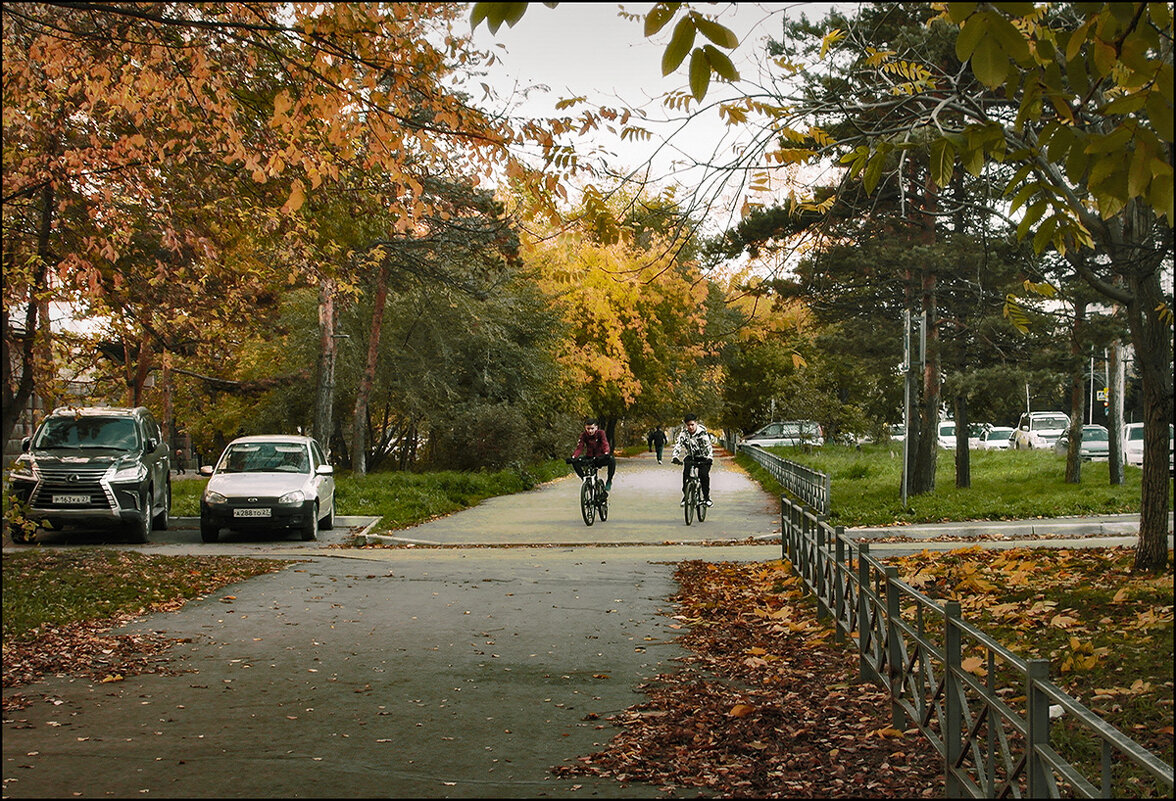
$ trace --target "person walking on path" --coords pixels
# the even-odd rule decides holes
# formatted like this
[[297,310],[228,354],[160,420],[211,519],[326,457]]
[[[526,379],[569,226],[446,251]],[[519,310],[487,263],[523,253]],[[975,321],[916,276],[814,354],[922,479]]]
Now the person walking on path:
[[713,449],[709,434],[704,426],[698,422],[695,415],[689,413],[683,418],[684,426],[677,438],[672,454],[672,463],[683,464],[682,482],[683,496],[680,506],[686,506],[686,489],[691,465],[696,463],[702,492],[706,506],[713,506],[710,497],[710,470],[713,458]]
[[[613,479],[616,468],[616,460],[604,431],[598,427],[597,420],[589,418],[584,420],[584,427],[572,456],[573,460],[585,454],[598,467],[607,466],[607,476],[605,486],[605,491],[610,493]],[[579,477],[583,478],[584,474],[580,465],[573,462],[573,467]]]
[[651,451],[656,451],[657,462],[661,465],[663,457],[663,451],[667,440],[667,436],[663,429],[660,423],[648,433],[647,438]]

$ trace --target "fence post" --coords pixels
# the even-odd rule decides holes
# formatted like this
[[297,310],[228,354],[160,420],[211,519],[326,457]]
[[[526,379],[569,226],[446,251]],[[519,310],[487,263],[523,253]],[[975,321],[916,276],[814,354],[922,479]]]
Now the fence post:
[[895,728],[902,729],[906,727],[906,717],[898,700],[902,694],[902,680],[903,662],[901,646],[901,636],[897,622],[900,616],[900,600],[897,586],[898,568],[893,566],[885,566],[886,584],[886,616],[888,679],[892,705],[892,721]]
[[829,616],[829,608],[826,593],[826,575],[828,559],[827,544],[827,528],[824,515],[818,514],[816,518],[816,572],[814,578],[817,600],[817,618],[819,623]]
[[790,555],[789,538],[790,534],[789,529],[789,523],[790,507],[786,498],[781,495],[780,500],[781,548],[781,559],[791,562]]
[[869,585],[869,567],[866,558],[869,554],[869,544],[865,542],[859,542],[858,547],[859,554],[858,565],[858,637],[859,659],[859,679],[863,681],[876,679],[876,674],[867,658],[868,642],[874,635],[869,625],[868,591]]
[[945,719],[942,732],[945,750],[945,797],[958,799],[964,795],[962,783],[958,779],[956,772],[962,746],[962,710],[959,692],[960,687],[956,671],[961,669],[962,656],[961,647],[961,633],[958,625],[961,615],[961,606],[959,601],[947,601],[945,605],[945,644],[944,685]]
[[831,508],[831,476],[828,474],[820,474],[818,475],[823,475],[824,479],[824,511],[828,512]]
[[834,641],[839,644],[843,643],[845,638],[842,625],[846,615],[844,593],[844,584],[841,577],[845,559],[844,526],[837,526],[834,530],[835,566],[833,573],[834,587],[833,586],[835,624],[834,631]]
[[1048,788],[1050,782],[1049,771],[1046,761],[1039,756],[1038,747],[1049,745],[1049,697],[1038,688],[1038,682],[1048,681],[1049,661],[1044,659],[1031,659],[1027,664],[1026,697],[1026,719],[1027,723],[1026,740],[1027,797],[1048,797],[1052,795]]

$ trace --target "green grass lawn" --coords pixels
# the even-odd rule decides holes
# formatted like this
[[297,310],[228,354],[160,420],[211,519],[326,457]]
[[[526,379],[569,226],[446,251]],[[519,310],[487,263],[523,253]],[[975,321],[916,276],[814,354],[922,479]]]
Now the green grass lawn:
[[[830,523],[847,527],[976,520],[1007,520],[1139,512],[1141,470],[1125,466],[1125,484],[1110,486],[1107,462],[1084,462],[1080,484],[1065,484],[1065,458],[1046,451],[977,451],[971,453],[971,488],[960,489],[955,486],[954,451],[939,450],[934,493],[909,497],[905,509],[901,502],[901,444],[863,445],[861,449],[831,444],[809,454],[794,448],[772,448],[774,454],[830,475],[831,485]],[[747,456],[739,455],[738,461],[771,492],[780,492],[779,486]]]

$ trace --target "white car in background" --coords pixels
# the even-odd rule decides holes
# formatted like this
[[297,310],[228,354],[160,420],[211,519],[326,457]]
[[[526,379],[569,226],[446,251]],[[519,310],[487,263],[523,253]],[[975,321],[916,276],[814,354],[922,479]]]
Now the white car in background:
[[[1123,441],[1124,445],[1125,463],[1142,467],[1143,459],[1144,433],[1144,423],[1130,423],[1125,426]],[[1173,426],[1169,424],[1169,468],[1171,473],[1174,467],[1173,454]]]
[[1058,439],[1068,431],[1071,423],[1069,416],[1062,412],[1039,411],[1023,413],[1014,436],[1013,445],[1015,449],[1052,449]]
[[[956,448],[957,438],[956,425],[954,421],[947,420],[940,423],[938,427],[938,443],[940,448],[951,449]],[[978,449],[980,445],[980,437],[987,428],[987,424],[970,424],[969,429],[969,449]]]
[[803,421],[790,421],[770,423],[742,441],[743,445],[756,445],[761,447],[786,446],[794,447],[799,446],[821,447],[824,443],[823,430],[820,425],[813,421],[805,420]]
[[993,426],[988,428],[980,435],[977,446],[977,450],[1006,450],[1012,448],[1012,438],[1015,432],[1015,428],[1003,426]]
[[[1079,457],[1084,460],[1106,461],[1109,457],[1109,431],[1103,426],[1094,424],[1082,425],[1082,440],[1079,450]],[[1058,438],[1054,446],[1054,450],[1057,455],[1064,456],[1068,454],[1069,446],[1069,437],[1064,435]]]
[[292,529],[304,540],[315,540],[317,529],[332,530],[335,505],[333,469],[317,442],[310,437],[287,435],[260,435],[236,438],[226,448],[215,467],[202,466],[199,473],[210,477],[201,500],[201,534],[203,542],[217,542],[221,528],[245,531],[266,531]]

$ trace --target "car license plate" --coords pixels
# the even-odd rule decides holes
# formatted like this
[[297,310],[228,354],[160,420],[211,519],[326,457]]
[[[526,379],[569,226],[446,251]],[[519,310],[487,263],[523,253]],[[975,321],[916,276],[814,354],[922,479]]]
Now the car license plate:
[[271,510],[268,508],[238,508],[234,510],[234,517],[239,518],[267,518],[271,516]]
[[87,504],[90,500],[90,495],[53,495],[52,500],[55,505],[68,505]]

